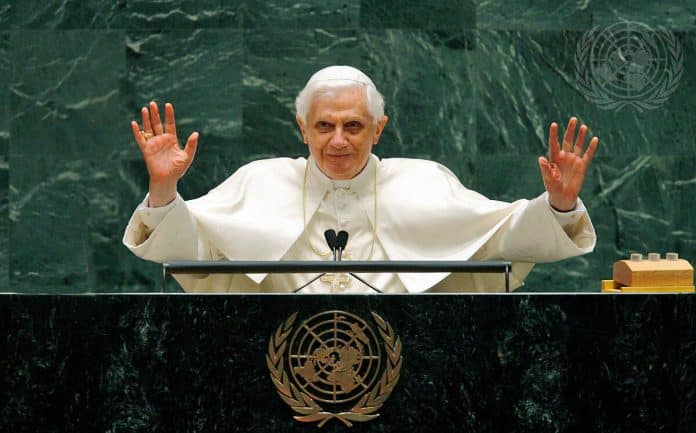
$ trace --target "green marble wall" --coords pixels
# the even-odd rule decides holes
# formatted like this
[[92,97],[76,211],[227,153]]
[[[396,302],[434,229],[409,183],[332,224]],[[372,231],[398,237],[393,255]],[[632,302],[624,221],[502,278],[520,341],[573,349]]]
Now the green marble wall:
[[[603,140],[582,195],[598,229],[599,243],[593,255],[538,267],[528,279],[527,289],[537,291],[597,291],[599,279],[610,277],[612,263],[632,251],[676,251],[696,263],[696,221],[692,199],[696,194],[696,157],[695,128],[696,4],[693,0],[641,1],[456,1],[421,4],[409,1],[315,2],[273,1],[41,1],[31,0],[0,4],[0,290],[27,292],[111,292],[156,290],[160,267],[134,258],[119,242],[131,211],[145,193],[148,178],[127,124],[150,99],[175,103],[181,133],[195,129],[202,132],[198,157],[179,188],[188,199],[207,191],[244,163],[261,157],[306,154],[294,125],[292,100],[311,72],[323,66],[338,63],[355,65],[370,74],[386,97],[391,122],[376,152],[382,156],[423,157],[441,161],[454,170],[466,185],[493,198],[506,200],[535,196],[543,190],[535,160],[545,150],[547,123],[577,115]],[[574,48],[584,32],[596,25],[609,25],[621,19],[637,20],[674,31],[683,48],[685,70],[677,92],[656,110],[611,112],[602,110],[582,96],[573,73]]]

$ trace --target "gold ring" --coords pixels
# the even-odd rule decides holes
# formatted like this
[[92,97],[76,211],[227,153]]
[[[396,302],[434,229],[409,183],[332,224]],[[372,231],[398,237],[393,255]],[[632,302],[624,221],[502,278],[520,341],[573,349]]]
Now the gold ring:
[[154,136],[154,134],[147,132],[143,130],[141,130],[140,133],[144,140],[148,140]]

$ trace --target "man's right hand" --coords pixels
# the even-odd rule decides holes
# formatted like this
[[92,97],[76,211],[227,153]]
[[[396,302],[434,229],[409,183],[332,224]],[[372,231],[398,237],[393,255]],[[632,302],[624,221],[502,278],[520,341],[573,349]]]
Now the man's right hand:
[[178,181],[185,173],[193,161],[199,136],[197,132],[193,132],[188,138],[185,148],[181,149],[178,141],[175,124],[174,109],[171,103],[165,103],[165,123],[163,128],[157,104],[152,101],[148,107],[141,108],[142,130],[136,121],[131,121],[131,128],[135,139],[143,155],[150,178],[149,189],[149,207],[156,207],[164,206],[176,198]]

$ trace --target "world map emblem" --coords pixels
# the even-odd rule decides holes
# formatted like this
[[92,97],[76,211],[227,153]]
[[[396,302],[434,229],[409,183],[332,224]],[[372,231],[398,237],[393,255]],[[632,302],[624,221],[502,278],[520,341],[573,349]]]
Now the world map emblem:
[[575,56],[575,69],[580,91],[601,108],[619,110],[630,107],[640,111],[657,108],[669,98],[676,90],[684,70],[683,63],[683,53],[680,43],[674,34],[663,29],[654,29],[643,23],[630,21],[623,21],[604,28],[597,26],[585,33],[577,45]]
[[273,383],[281,399],[297,414],[293,418],[302,422],[317,422],[320,427],[333,418],[350,427],[353,423],[373,420],[379,416],[378,411],[391,394],[399,379],[402,362],[402,344],[389,323],[375,313],[371,313],[377,333],[366,319],[345,311],[331,310],[314,315],[295,326],[297,313],[293,314],[278,327],[270,339],[266,359]]

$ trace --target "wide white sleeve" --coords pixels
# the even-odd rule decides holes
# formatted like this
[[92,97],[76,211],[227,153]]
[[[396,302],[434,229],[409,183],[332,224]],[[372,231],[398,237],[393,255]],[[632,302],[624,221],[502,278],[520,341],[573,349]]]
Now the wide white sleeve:
[[[558,211],[553,208],[550,204],[547,193],[543,193],[546,195],[546,201],[552,213],[558,222],[564,229],[572,227],[576,224],[587,214],[587,210],[584,204],[580,198],[578,198],[576,206],[573,210],[564,212]],[[568,230],[565,231],[568,233]]]
[[200,234],[197,225],[188,208],[185,201],[177,194],[176,199],[166,206],[157,208],[147,207],[147,196],[134,212],[126,228],[123,238],[123,244],[132,252],[140,258],[157,262],[162,262],[174,260],[204,260],[212,258],[213,252],[208,240]]
[[584,205],[580,199],[575,210],[568,212],[557,212],[548,203],[547,192],[540,196],[528,201],[525,205],[515,212],[486,244],[482,252],[484,256],[500,258],[506,260],[535,263],[556,261],[592,252],[596,243],[596,236],[594,228]]
[[173,207],[176,201],[176,198],[166,205],[161,207],[149,207],[149,192],[135,210],[135,211],[140,217],[147,228],[151,231],[163,220],[166,215]]

